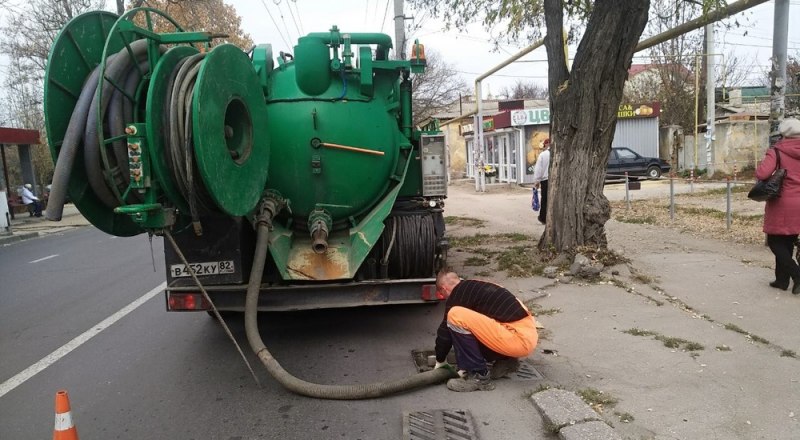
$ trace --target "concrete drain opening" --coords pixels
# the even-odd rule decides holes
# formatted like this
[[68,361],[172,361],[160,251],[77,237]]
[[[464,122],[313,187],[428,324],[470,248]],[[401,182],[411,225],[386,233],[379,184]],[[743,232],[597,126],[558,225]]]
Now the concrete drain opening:
[[[520,360],[520,365],[517,372],[509,374],[508,378],[512,380],[519,381],[544,380],[544,376],[539,372],[535,368],[531,363],[526,360]],[[431,356],[435,356],[434,350],[412,350],[412,357],[418,372],[423,372],[431,370],[434,365],[427,360]],[[457,368],[454,354],[452,351],[448,353],[447,362]]]
[[448,410],[435,410],[404,413],[403,424],[403,440],[479,440],[475,430],[470,412],[466,410],[450,409]]
[[520,381],[541,380],[545,379],[543,375],[535,369],[533,365],[523,359],[520,363],[519,369],[514,373],[509,374],[509,379]]

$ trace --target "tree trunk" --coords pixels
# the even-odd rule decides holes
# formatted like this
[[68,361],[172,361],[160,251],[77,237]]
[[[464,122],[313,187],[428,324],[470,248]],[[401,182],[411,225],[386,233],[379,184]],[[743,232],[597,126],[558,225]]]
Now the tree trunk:
[[610,217],[610,204],[603,194],[604,179],[617,119],[617,113],[634,51],[648,18],[650,0],[597,0],[594,4],[585,32],[576,52],[571,72],[567,70],[562,33],[563,13],[563,0],[544,0],[547,31],[545,42],[549,63],[549,87],[551,111],[551,163],[549,175],[549,201],[546,229],[540,241],[540,248],[553,247],[559,254],[581,245],[607,246],[604,225]]

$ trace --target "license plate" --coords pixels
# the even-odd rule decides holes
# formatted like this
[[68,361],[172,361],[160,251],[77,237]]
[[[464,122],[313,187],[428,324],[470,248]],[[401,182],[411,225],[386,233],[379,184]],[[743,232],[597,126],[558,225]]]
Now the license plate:
[[[231,259],[226,261],[194,263],[190,263],[189,265],[197,276],[202,276],[224,274],[230,274],[235,272],[234,262]],[[170,266],[170,273],[173,278],[182,277],[190,277],[191,273],[184,264],[175,264]]]

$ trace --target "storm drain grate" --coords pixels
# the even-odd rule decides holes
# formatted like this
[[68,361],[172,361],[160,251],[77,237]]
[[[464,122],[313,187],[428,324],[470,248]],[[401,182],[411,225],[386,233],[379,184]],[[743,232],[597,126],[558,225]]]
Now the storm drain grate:
[[470,412],[465,410],[451,409],[449,410],[435,410],[405,413],[403,426],[404,440],[479,440],[475,430]]
[[543,375],[535,369],[533,365],[526,361],[520,361],[519,369],[515,372],[508,375],[509,379],[520,381],[541,380],[545,379]]

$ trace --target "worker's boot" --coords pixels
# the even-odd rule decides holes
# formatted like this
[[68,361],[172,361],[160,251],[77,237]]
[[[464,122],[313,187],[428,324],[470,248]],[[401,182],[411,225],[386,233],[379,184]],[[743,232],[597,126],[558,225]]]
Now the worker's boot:
[[495,386],[492,382],[488,370],[485,373],[473,372],[468,373],[466,377],[462,378],[449,379],[447,383],[447,388],[452,391],[461,392],[484,391],[490,391],[495,389]]

